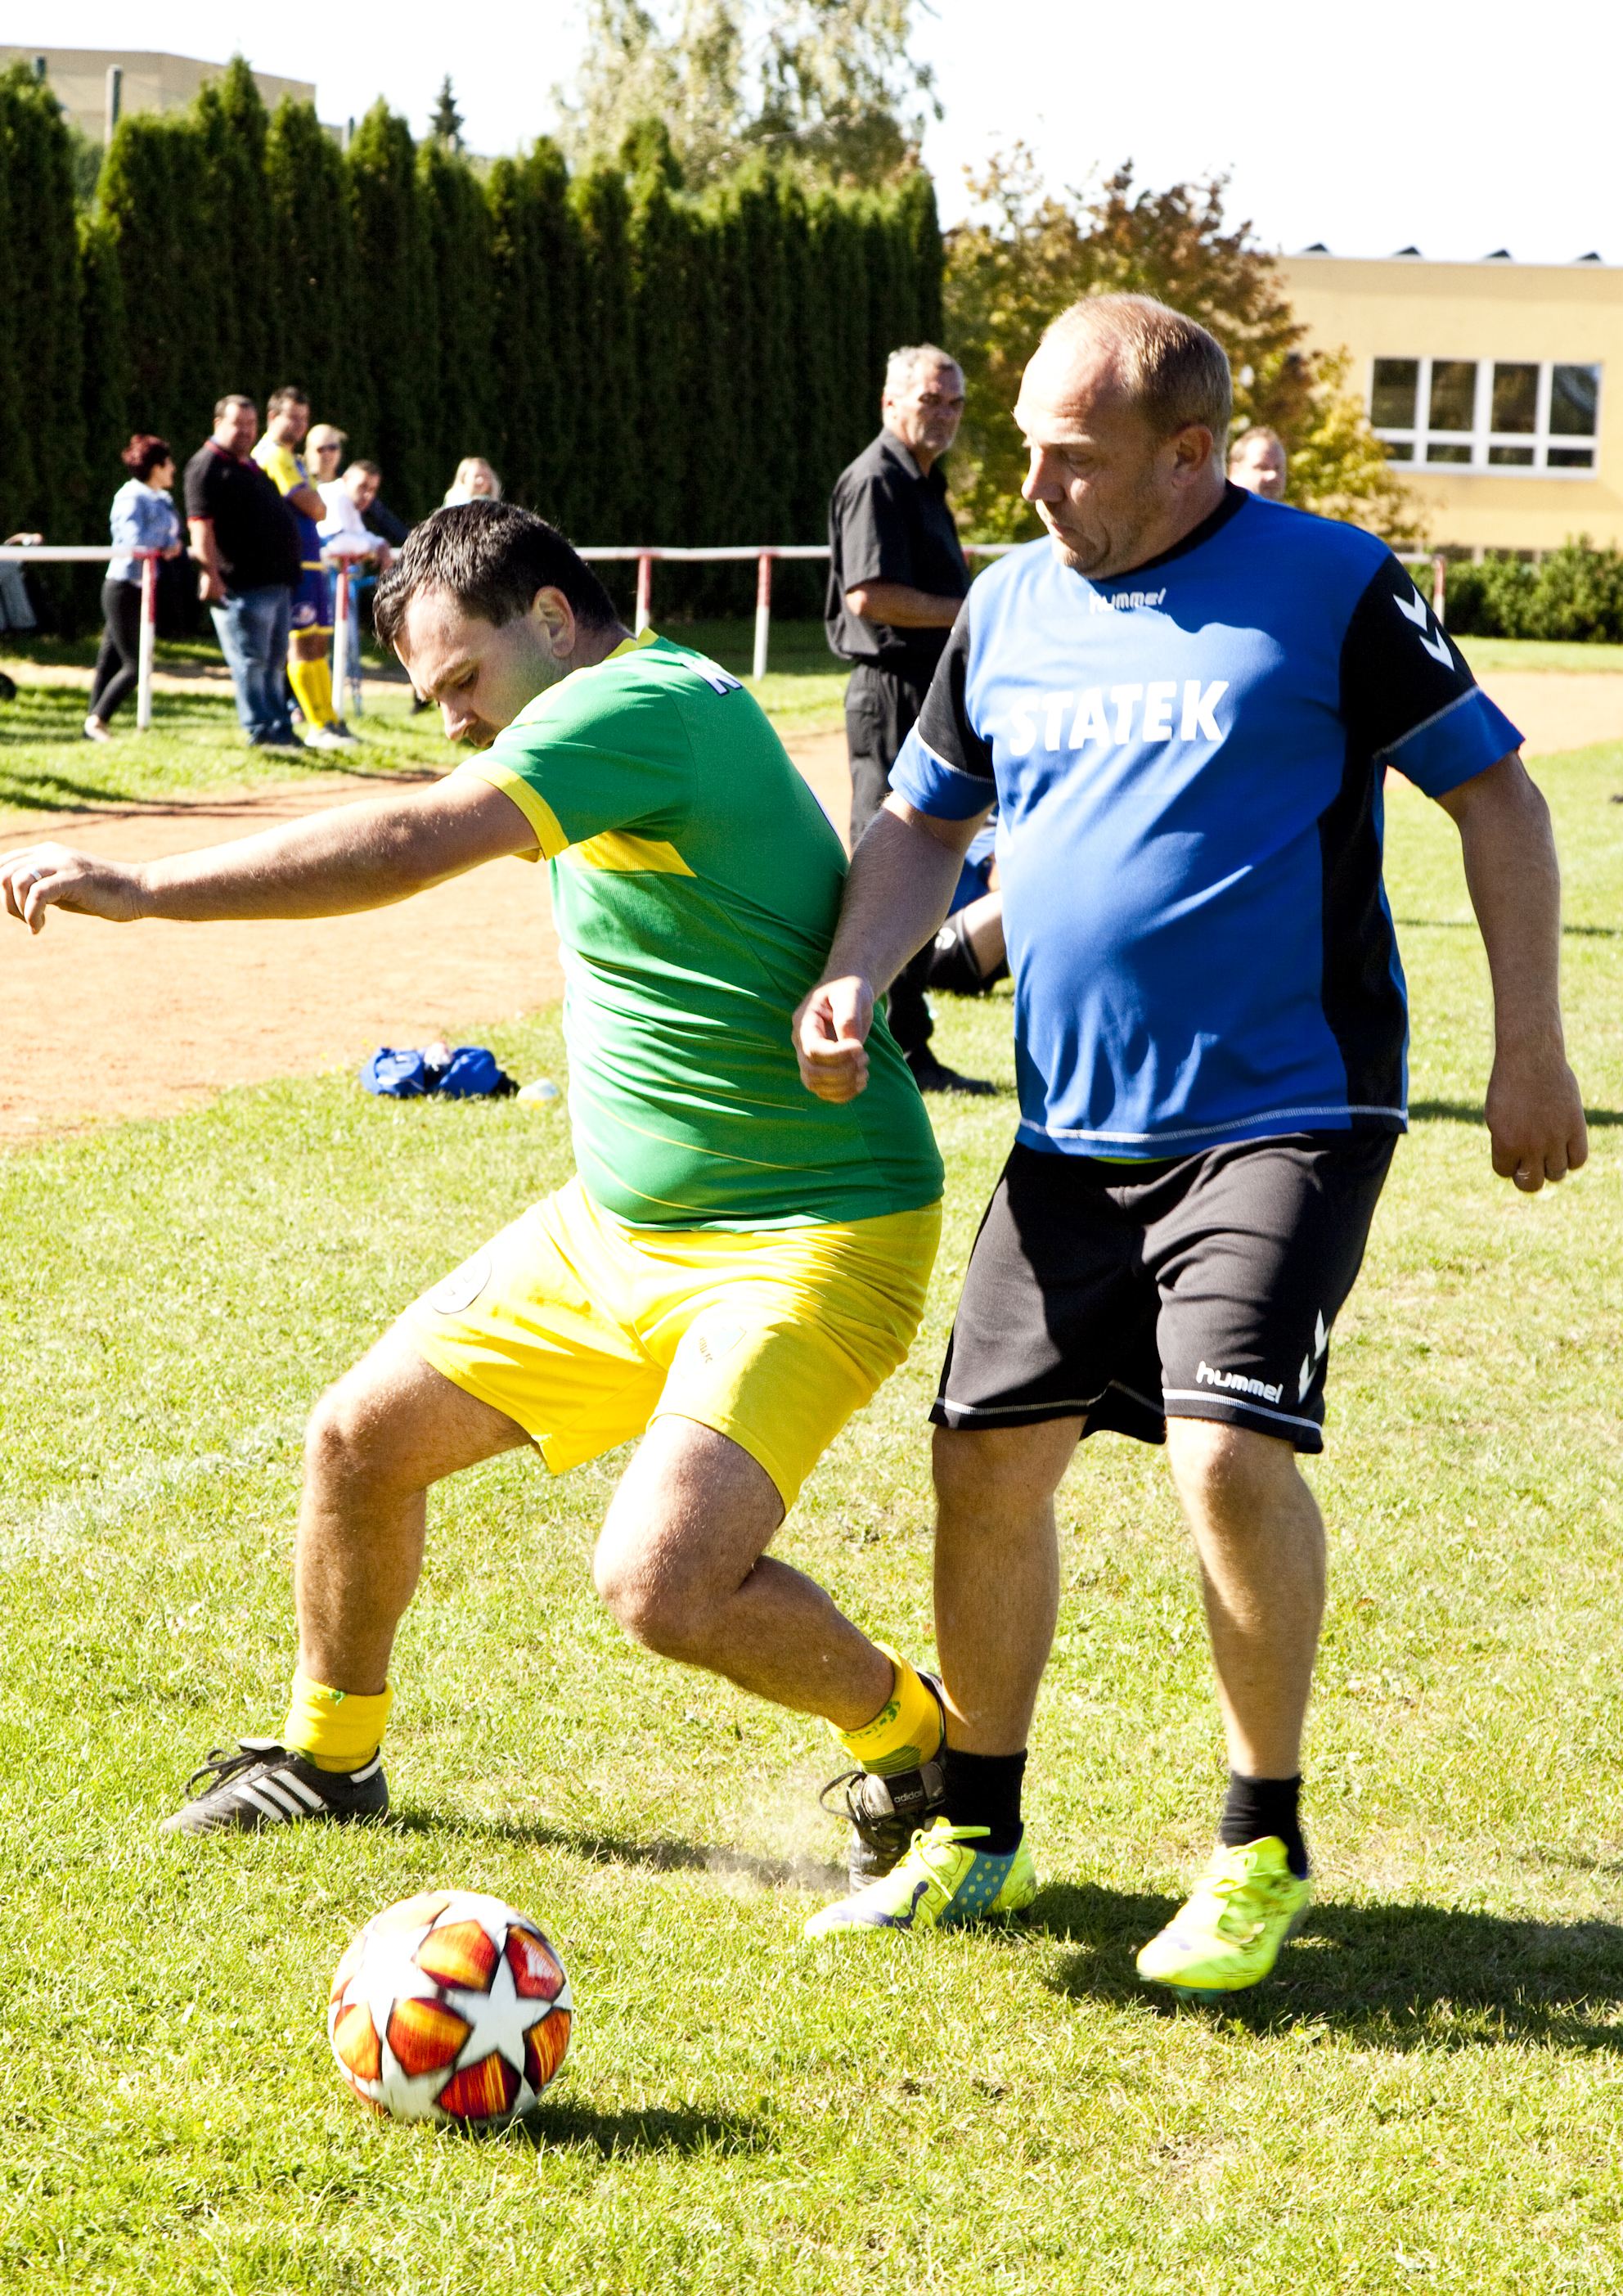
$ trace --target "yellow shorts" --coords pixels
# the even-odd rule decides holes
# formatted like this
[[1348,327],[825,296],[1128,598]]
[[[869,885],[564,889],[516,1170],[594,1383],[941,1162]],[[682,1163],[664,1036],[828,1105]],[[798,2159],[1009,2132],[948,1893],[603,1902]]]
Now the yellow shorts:
[[596,1206],[577,1178],[529,1210],[407,1310],[403,1322],[423,1357],[458,1386],[514,1420],[534,1439],[551,1472],[561,1472],[643,1432],[655,1417],[681,1414],[738,1442],[769,1474],[788,1509],[819,1455],[905,1357],[918,1328],[939,1235],[940,1203],[849,1224],[750,1232],[635,1228]]

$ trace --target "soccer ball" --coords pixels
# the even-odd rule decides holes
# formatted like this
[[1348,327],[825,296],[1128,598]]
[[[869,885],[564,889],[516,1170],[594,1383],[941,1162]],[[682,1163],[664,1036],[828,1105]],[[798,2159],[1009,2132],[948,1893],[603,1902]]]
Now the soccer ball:
[[341,2074],[361,2101],[396,2118],[479,2128],[497,2128],[530,2109],[555,2075],[569,2047],[572,2000],[562,1964],[536,1924],[496,1897],[469,1891],[437,1891],[409,1898],[376,1916],[356,1936],[335,1972],[328,2009],[328,2036]]

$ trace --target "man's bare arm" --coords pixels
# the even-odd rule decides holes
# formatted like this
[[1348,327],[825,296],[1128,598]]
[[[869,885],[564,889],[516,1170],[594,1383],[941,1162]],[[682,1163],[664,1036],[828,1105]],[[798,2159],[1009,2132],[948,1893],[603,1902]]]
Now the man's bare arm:
[[1566,1059],[1559,994],[1560,876],[1547,805],[1514,752],[1439,800],[1459,829],[1468,890],[1487,950],[1494,998],[1495,1053],[1486,1104],[1495,1171],[1529,1193],[1582,1166],[1587,1156],[1586,1129],[1578,1086]]
[[962,822],[942,820],[919,812],[893,792],[870,825],[854,856],[839,922],[822,980],[797,1009],[791,1026],[803,1082],[815,1095],[835,1103],[849,1101],[865,1089],[868,1070],[865,1045],[876,997],[939,927],[947,914],[965,852],[987,816]]
[[390,905],[493,858],[535,851],[536,835],[514,801],[482,780],[453,776],[431,789],[318,814],[247,839],[163,859],[133,864],[111,863],[57,844],[43,844],[0,859],[0,890],[5,911],[37,934],[51,906],[119,922],[153,917],[195,922],[227,919],[297,919],[349,914]]
[[857,618],[901,627],[952,627],[964,603],[961,597],[950,598],[899,583],[882,581],[855,586],[843,593],[847,609]]
[[213,521],[191,517],[188,521],[189,554],[200,566],[200,595],[206,600],[223,598],[225,593]]

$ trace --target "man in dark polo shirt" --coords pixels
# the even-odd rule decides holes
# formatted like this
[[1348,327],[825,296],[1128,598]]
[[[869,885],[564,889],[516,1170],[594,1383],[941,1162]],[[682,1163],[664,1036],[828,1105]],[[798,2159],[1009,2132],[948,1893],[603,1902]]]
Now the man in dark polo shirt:
[[200,563],[200,595],[209,606],[218,641],[231,673],[239,719],[252,748],[299,749],[289,715],[285,676],[292,590],[300,572],[299,532],[275,484],[250,457],[258,429],[257,406],[245,396],[232,393],[217,403],[213,433],[185,467],[184,495],[192,556]]
[[[836,480],[830,504],[831,570],[825,614],[830,647],[853,668],[845,704],[852,789],[851,836],[853,849],[884,801],[894,760],[914,724],[969,585],[969,573],[947,500],[940,459],[955,441],[964,403],[963,373],[947,351],[930,344],[895,349],[887,362],[880,434]],[[927,945],[893,981],[889,1000],[889,1026],[922,1090],[989,1090],[943,1066],[930,1049],[931,1025],[923,987],[934,949]]]

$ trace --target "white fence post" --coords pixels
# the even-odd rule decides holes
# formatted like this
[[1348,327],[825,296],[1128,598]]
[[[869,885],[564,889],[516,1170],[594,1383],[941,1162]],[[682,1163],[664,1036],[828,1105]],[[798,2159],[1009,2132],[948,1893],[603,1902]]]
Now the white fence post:
[[652,581],[653,560],[652,553],[644,553],[638,556],[634,631],[638,636],[652,624]]
[[1433,558],[1433,612],[1439,627],[1446,627],[1446,572],[1447,562],[1443,554],[1438,552]]
[[766,675],[771,607],[772,563],[773,553],[763,549],[758,555],[752,670],[752,679],[760,681]]
[[348,565],[346,560],[339,559],[334,569],[334,615],[332,670],[332,682],[336,717],[341,721],[347,718],[345,689],[349,678],[348,627]]
[[146,732],[152,725],[153,677],[157,622],[157,589],[158,561],[155,555],[146,554],[141,560],[141,595],[138,649],[136,725],[138,731]]

